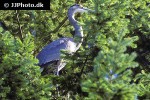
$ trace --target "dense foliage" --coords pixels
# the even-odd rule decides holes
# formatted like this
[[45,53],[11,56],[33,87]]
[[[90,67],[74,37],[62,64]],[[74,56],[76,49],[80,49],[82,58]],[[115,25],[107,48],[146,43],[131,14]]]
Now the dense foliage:
[[[150,33],[150,4],[149,0],[74,0],[51,0],[51,9],[46,11],[44,10],[41,11],[33,10],[28,11],[24,10],[1,11],[0,16],[1,27],[0,30],[0,99],[8,99],[12,100],[27,99],[39,99],[43,100],[56,99],[85,99],[96,100],[94,99],[103,100],[138,100],[150,99]],[[67,19],[67,9],[75,3],[78,3],[95,11],[95,13],[89,13],[77,14],[75,17],[83,27],[84,33],[84,41],[80,49],[73,55],[67,55],[65,51],[62,51],[62,57],[66,60],[67,64],[65,68],[61,72],[59,77],[52,74],[41,76],[40,69],[36,56],[42,47],[55,40],[62,37],[72,37],[73,28]]]

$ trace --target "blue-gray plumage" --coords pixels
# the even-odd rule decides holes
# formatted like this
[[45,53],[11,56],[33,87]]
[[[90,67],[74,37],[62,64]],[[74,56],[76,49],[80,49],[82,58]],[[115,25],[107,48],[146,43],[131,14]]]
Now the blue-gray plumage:
[[82,43],[83,39],[83,32],[82,28],[77,22],[74,17],[74,14],[78,12],[82,12],[93,11],[91,10],[90,10],[81,6],[81,5],[76,4],[72,6],[71,6],[68,11],[68,18],[70,22],[73,26],[75,30],[74,38],[61,38],[57,40],[52,42],[46,46],[41,50],[37,56],[37,58],[39,61],[39,65],[42,67],[44,67],[44,65],[52,63],[56,61],[57,63],[58,61],[56,68],[57,66],[57,74],[58,76],[59,72],[66,64],[60,57],[61,53],[62,48],[63,49],[67,51],[68,51],[69,54],[72,54],[78,50]]
[[[61,38],[57,40],[53,42],[52,42],[43,48],[43,49],[37,56],[37,57],[39,61],[39,65],[41,66],[52,61],[59,60],[60,60],[60,53],[61,53],[60,51],[61,49],[68,50],[68,53],[72,53],[76,51],[75,50],[76,45],[74,41],[73,42],[73,38]],[[70,45],[72,45],[72,49],[70,49]],[[73,51],[70,51],[71,50]]]

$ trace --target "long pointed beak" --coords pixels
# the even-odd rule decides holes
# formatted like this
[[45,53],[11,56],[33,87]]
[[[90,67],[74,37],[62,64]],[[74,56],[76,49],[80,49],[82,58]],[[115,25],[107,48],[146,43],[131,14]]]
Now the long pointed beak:
[[94,13],[96,11],[86,8],[83,9],[87,11],[87,12]]

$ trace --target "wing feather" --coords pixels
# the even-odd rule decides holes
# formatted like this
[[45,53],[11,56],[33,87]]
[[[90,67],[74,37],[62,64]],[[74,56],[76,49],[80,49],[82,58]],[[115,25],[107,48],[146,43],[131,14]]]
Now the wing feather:
[[60,60],[60,50],[63,49],[67,49],[65,50],[70,49],[67,47],[70,47],[68,43],[70,42],[75,44],[73,40],[73,38],[61,38],[57,40],[52,42],[46,46],[41,50],[37,56],[37,58],[39,61],[39,65],[42,65],[50,62],[56,60]]

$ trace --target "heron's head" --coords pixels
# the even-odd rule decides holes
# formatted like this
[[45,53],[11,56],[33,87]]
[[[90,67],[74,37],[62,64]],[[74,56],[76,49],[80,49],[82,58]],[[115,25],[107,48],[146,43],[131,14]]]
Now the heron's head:
[[75,4],[69,8],[69,12],[77,13],[77,12],[81,13],[90,11],[93,11],[85,7],[82,7],[84,6],[77,4]]

